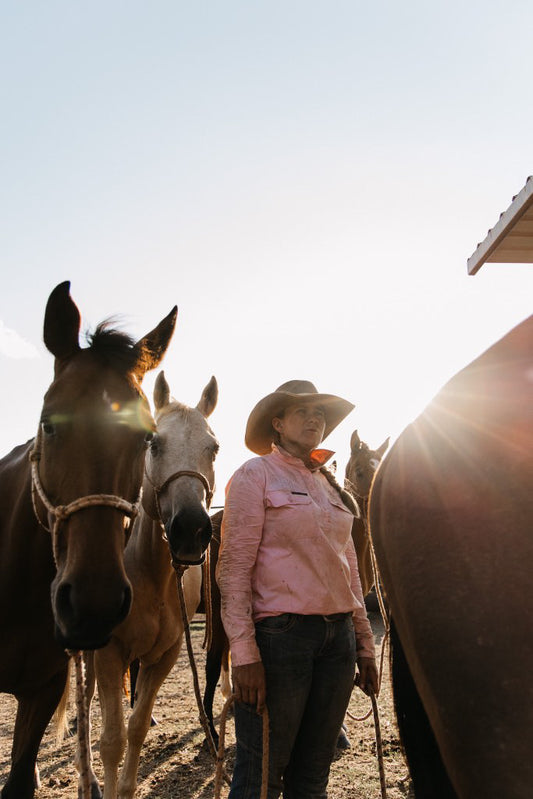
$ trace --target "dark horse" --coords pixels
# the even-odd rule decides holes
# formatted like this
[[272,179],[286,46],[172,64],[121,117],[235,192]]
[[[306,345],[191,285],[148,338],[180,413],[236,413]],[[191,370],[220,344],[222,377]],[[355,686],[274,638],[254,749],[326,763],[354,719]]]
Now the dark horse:
[[533,795],[533,635],[533,593],[531,585],[533,561],[533,315],[510,332],[448,382],[423,413],[401,435],[377,471],[370,497],[370,526],[382,579],[388,597],[393,619],[393,685],[399,726],[417,798],[445,799],[527,799]]
[[31,799],[34,795],[37,755],[42,736],[66,688],[69,658],[65,650],[95,649],[106,644],[115,626],[127,616],[131,602],[131,587],[124,570],[123,553],[130,518],[136,514],[143,473],[145,449],[156,428],[140,385],[146,371],[157,366],[164,355],[176,324],[176,308],[150,333],[138,342],[101,324],[93,335],[90,347],[79,347],[80,314],[69,293],[69,281],[57,286],[48,299],[44,323],[44,342],[55,358],[54,379],[45,396],[36,438],[16,448],[0,462],[0,634],[3,642],[0,663],[0,691],[14,694],[18,701],[10,774],[2,793],[2,799]]

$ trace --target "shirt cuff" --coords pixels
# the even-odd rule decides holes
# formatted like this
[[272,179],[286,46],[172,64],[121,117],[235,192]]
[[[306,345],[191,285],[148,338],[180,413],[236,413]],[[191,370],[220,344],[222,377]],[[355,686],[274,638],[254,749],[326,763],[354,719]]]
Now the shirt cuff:
[[260,653],[254,638],[253,640],[235,641],[231,646],[231,662],[233,666],[239,666],[261,661]]

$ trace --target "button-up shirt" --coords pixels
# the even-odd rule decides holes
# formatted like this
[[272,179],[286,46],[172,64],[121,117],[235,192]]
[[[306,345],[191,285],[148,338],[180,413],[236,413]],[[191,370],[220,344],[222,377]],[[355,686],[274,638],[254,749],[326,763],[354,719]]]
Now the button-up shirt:
[[353,516],[343,503],[339,495],[319,470],[311,470],[299,459],[274,446],[270,454],[249,460],[235,473],[227,487],[221,535],[222,540],[217,568],[217,577],[222,599],[222,618],[229,640],[233,664],[237,666],[259,661],[260,655],[255,639],[254,623],[262,618],[287,612],[308,615],[351,612],[356,633],[358,657],[374,657],[374,641],[364,604],[355,551],[351,535]]

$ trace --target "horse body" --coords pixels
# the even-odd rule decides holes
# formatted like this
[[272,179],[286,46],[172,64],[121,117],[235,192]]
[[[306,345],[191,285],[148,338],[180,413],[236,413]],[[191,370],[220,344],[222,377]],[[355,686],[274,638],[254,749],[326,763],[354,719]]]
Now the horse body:
[[[201,570],[200,562],[211,538],[211,522],[207,511],[214,482],[214,461],[218,445],[207,421],[216,404],[218,392],[216,381],[212,378],[196,408],[189,408],[170,400],[168,386],[162,373],[157,380],[154,395],[156,410],[157,433],[147,455],[142,509],[136,521],[125,554],[126,571],[133,587],[133,604],[128,618],[116,628],[108,645],[95,653],[95,668],[102,710],[102,730],[100,750],[104,768],[104,799],[133,797],[136,787],[140,751],[150,725],[151,714],[158,690],[177,659],[183,638],[184,629],[173,564],[192,564],[184,571],[183,584],[188,619],[192,618],[200,602]],[[135,703],[128,725],[126,754],[119,780],[118,769],[126,744],[126,731],[123,714],[123,677],[130,663],[136,659],[140,660]]]
[[368,445],[359,438],[358,432],[356,429],[351,436],[350,445],[350,457],[345,470],[345,487],[355,498],[362,514],[360,519],[355,518],[352,530],[352,536],[357,556],[363,594],[365,597],[371,590],[374,583],[374,577],[368,533],[368,499],[373,478],[377,468],[389,444],[389,437],[375,450],[371,450]]
[[55,357],[55,376],[45,396],[37,437],[14,450],[0,461],[0,629],[2,637],[2,658],[0,662],[0,690],[14,694],[18,701],[10,775],[2,792],[2,799],[32,799],[37,753],[44,731],[65,690],[69,659],[64,649],[94,648],[106,642],[113,628],[129,611],[131,588],[124,569],[125,513],[132,516],[141,485],[146,435],[151,433],[153,421],[139,385],[146,370],[158,364],[171,338],[176,318],[176,308],[153,331],[135,345],[127,336],[99,327],[89,348],[81,349],[78,343],[80,313],[70,298],[68,282],[59,285],[50,296],[45,313],[44,338],[46,346]]
[[424,412],[401,435],[377,472],[370,499],[371,533],[394,624],[393,683],[399,725],[417,797],[473,799],[526,798],[532,795],[533,773],[531,749],[533,722],[533,664],[531,571],[533,567],[533,493],[531,489],[533,468],[532,381],[533,320],[531,316],[448,382]]

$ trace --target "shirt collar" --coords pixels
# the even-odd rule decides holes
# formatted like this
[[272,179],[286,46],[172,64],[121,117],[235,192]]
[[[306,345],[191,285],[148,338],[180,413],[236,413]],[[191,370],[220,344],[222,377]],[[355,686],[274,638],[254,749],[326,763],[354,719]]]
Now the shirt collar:
[[282,457],[285,461],[299,467],[307,469],[311,471],[316,471],[326,464],[334,455],[334,451],[326,449],[316,449],[311,451],[308,462],[304,462],[303,460],[292,455],[278,445],[272,443],[272,452],[277,454]]

